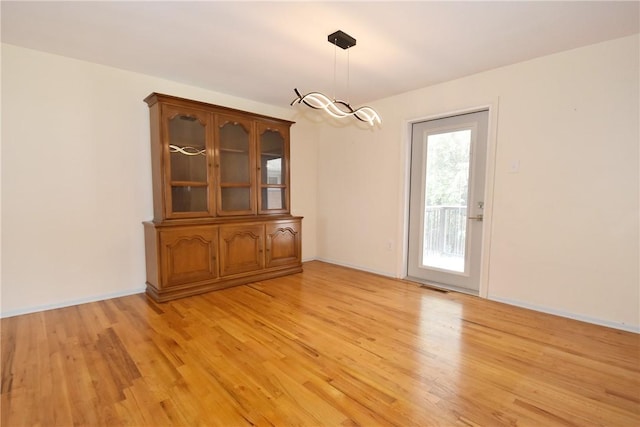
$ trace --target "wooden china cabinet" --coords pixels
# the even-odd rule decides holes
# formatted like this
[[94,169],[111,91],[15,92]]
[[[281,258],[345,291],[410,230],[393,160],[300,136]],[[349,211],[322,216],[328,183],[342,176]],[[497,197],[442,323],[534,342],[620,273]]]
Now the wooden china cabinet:
[[146,253],[147,295],[160,302],[255,281],[301,272],[301,218],[290,215],[289,144],[289,130],[293,122],[152,92],[145,100],[150,110],[154,220],[144,223]]

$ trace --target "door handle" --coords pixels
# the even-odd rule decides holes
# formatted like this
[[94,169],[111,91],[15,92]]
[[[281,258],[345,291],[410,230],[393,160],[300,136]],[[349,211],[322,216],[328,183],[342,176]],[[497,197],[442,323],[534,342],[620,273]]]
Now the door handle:
[[472,217],[468,217],[468,219],[473,220],[483,221],[483,215],[481,214],[477,215],[479,216]]

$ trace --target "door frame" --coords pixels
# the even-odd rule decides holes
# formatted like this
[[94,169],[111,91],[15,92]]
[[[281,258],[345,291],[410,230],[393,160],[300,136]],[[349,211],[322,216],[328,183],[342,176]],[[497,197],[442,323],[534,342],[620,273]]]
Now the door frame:
[[403,242],[397,261],[401,278],[406,279],[408,275],[408,269],[407,265],[408,257],[410,185],[412,130],[414,124],[420,122],[440,119],[453,116],[488,110],[488,130],[487,141],[486,174],[484,197],[484,206],[482,232],[483,238],[480,271],[480,279],[478,297],[487,298],[489,291],[490,256],[494,193],[496,165],[498,112],[499,98],[497,97],[488,102],[469,107],[403,120],[403,146],[402,155],[403,177],[400,192],[403,196],[401,205],[402,213],[402,230],[398,230]]

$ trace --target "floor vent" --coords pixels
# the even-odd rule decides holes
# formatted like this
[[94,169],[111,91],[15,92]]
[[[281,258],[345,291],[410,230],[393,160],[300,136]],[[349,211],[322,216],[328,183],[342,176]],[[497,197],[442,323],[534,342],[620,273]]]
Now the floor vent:
[[449,293],[449,291],[445,289],[443,289],[426,284],[420,284],[419,287],[425,289],[441,293],[445,294]]

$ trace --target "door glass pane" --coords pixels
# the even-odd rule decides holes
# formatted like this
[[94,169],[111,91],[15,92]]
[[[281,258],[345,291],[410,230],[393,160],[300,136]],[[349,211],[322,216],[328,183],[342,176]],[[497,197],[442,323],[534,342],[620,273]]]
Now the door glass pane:
[[177,181],[207,182],[207,176],[205,128],[195,117],[183,115],[179,115],[169,120],[169,143],[170,159],[171,181]]
[[172,189],[172,212],[206,212],[208,209],[207,203],[208,199],[207,194],[207,187],[173,186]]
[[262,184],[283,184],[285,175],[284,164],[282,160],[284,153],[284,140],[282,135],[276,131],[266,131],[261,137],[260,149],[261,151],[261,178]]
[[250,198],[250,188],[237,187],[221,188],[221,207],[223,211],[245,211],[251,209]]
[[220,130],[220,178],[222,183],[250,183],[249,134],[241,124],[227,123]]
[[460,272],[465,272],[466,234],[471,136],[471,129],[452,132],[427,135],[425,190],[424,233],[422,249],[422,266]]
[[285,205],[285,192],[283,188],[262,188],[262,209],[284,209]]

